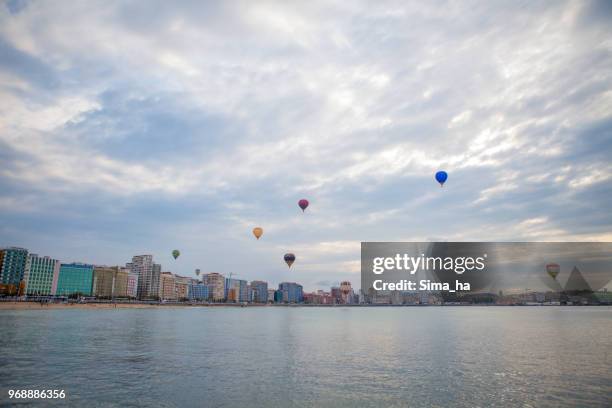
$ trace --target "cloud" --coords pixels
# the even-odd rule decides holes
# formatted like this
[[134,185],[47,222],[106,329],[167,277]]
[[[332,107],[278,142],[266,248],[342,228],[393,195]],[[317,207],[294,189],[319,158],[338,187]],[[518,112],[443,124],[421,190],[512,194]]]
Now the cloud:
[[[359,241],[424,240],[432,235],[444,239],[607,239],[612,226],[608,205],[612,193],[609,158],[612,154],[612,47],[606,2],[566,2],[531,4],[479,5],[370,2],[289,5],[276,2],[243,2],[227,3],[109,2],[79,3],[11,1],[0,7],[0,209],[0,244],[26,246],[39,253],[106,264],[127,262],[134,253],[151,252],[169,268],[168,249],[181,246],[183,263],[171,263],[176,272],[189,275],[196,267],[277,282],[284,279],[300,281],[309,289],[348,277],[358,286]],[[288,275],[281,256],[291,247],[299,259]],[[441,167],[451,176],[442,190],[432,178]],[[264,239],[253,243],[250,232],[254,224],[265,227]],[[295,202],[306,196],[312,206],[302,215]]]

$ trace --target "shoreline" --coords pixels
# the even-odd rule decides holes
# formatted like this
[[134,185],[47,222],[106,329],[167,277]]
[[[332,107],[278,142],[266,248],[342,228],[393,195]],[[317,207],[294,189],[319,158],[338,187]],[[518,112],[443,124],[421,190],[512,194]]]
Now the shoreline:
[[185,308],[194,307],[229,307],[233,308],[254,307],[302,307],[306,308],[319,307],[327,308],[342,307],[360,308],[371,307],[389,307],[393,308],[404,307],[472,307],[476,306],[485,307],[549,307],[553,306],[562,307],[582,307],[589,306],[602,307],[609,307],[612,305],[552,305],[548,304],[530,305],[463,304],[433,305],[421,305],[361,304],[336,305],[316,304],[250,304],[246,305],[227,303],[196,304],[182,303],[159,303],[161,304],[140,303],[46,303],[22,301],[6,301],[0,303],[0,311],[5,310],[40,310],[63,309],[145,309],[171,307]]
[[[48,303],[21,301],[9,301],[7,302],[0,302],[0,310],[35,310],[58,309],[115,309],[119,308],[126,309],[128,308],[143,309],[165,307],[216,307],[220,306],[235,307],[246,307],[239,304],[208,304],[166,303],[154,304],[146,303],[102,303]],[[248,305],[259,307],[268,305]]]

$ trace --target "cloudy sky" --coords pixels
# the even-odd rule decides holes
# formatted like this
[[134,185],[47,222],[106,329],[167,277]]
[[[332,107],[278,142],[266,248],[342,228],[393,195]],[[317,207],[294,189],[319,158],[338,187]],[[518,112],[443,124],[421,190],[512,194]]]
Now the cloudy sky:
[[[348,278],[358,287],[360,241],[459,240],[612,240],[612,3],[607,1],[485,2],[237,2],[3,1],[0,7],[0,246],[15,245],[63,260],[122,265],[135,254],[152,253],[165,270],[192,276],[194,268],[255,279],[299,281],[310,291]],[[448,183],[441,189],[432,178],[438,168],[449,171]],[[290,271],[282,261],[284,252],[294,252],[298,259]],[[304,214],[296,207],[299,198],[308,198],[312,204]],[[260,242],[250,234],[255,225],[266,230]],[[184,253],[175,263],[169,253],[175,247]]]

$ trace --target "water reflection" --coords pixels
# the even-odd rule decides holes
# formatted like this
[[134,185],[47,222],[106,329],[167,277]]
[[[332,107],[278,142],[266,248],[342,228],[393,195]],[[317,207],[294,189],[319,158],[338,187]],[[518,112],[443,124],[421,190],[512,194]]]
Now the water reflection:
[[610,354],[612,347],[612,309],[601,307],[519,307],[335,308],[170,308],[150,309],[7,311],[0,314],[0,347],[7,352],[0,354],[1,388],[65,388],[70,405],[81,405],[91,401],[110,406],[255,406],[280,407],[324,405],[343,406],[479,406],[502,405],[562,406],[609,406],[612,401],[612,372]]

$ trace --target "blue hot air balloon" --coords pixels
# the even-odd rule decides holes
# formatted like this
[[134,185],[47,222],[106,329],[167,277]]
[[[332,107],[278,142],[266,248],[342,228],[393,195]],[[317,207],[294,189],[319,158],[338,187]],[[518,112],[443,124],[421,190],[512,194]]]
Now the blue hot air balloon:
[[444,171],[439,171],[435,174],[435,178],[440,184],[442,188],[443,185],[446,181],[448,177],[448,174]]

